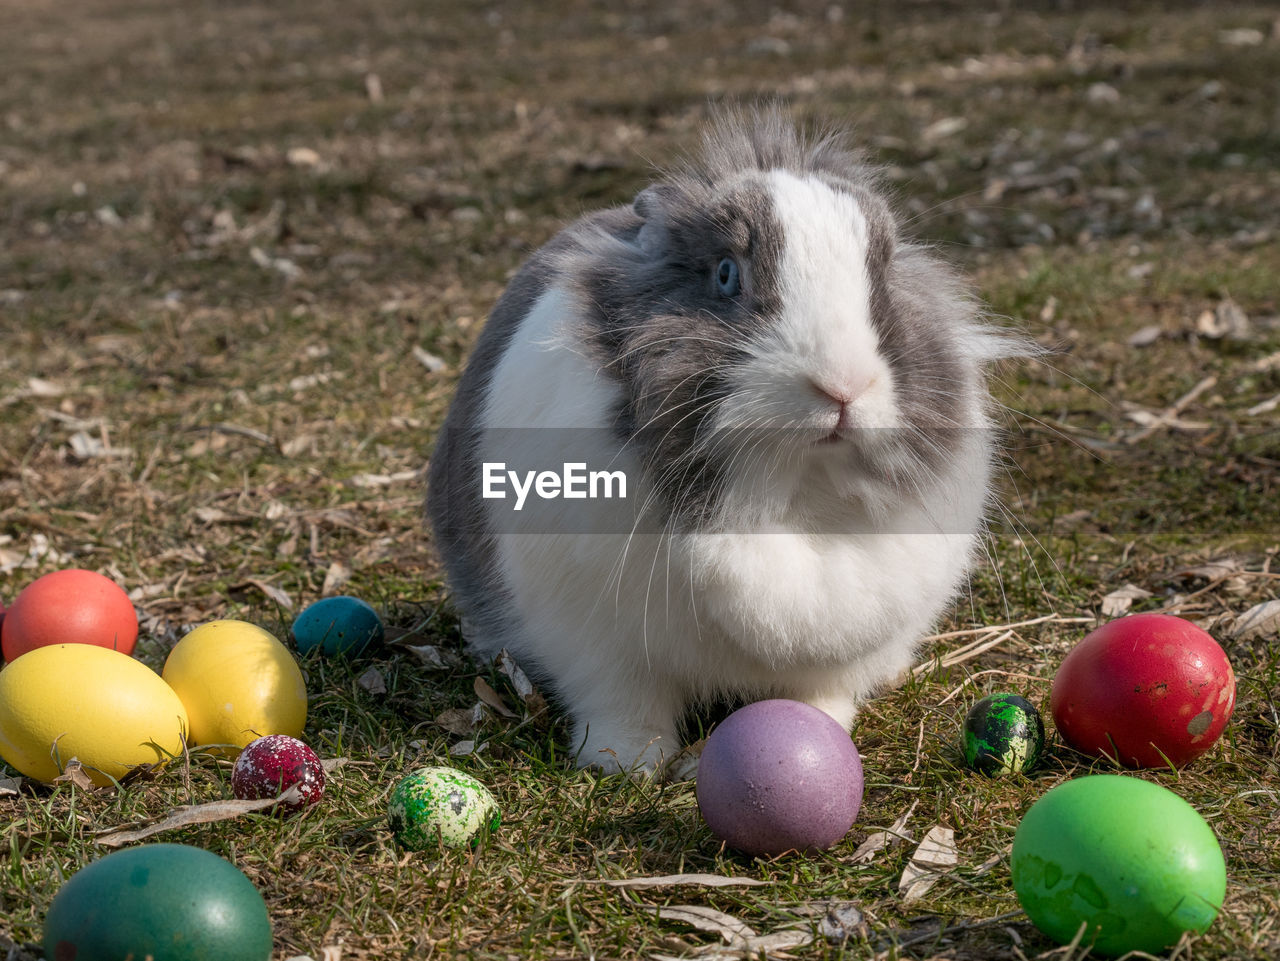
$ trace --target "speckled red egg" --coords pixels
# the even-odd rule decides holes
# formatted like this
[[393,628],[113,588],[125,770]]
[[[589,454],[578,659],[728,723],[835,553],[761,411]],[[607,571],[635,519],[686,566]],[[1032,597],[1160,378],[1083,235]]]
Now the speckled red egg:
[[1204,630],[1176,616],[1147,612],[1118,618],[1089,633],[1065,658],[1053,681],[1051,710],[1059,733],[1070,746],[1084,753],[1114,757],[1127,767],[1183,766],[1209,749],[1220,735],[1233,712],[1236,688],[1233,670],[1222,648]]
[[5,660],[11,662],[22,654],[39,647],[72,643],[94,644],[130,655],[134,650],[139,627],[134,606],[125,591],[111,579],[92,571],[77,569],[66,569],[43,575],[25,587],[14,599],[0,624],[0,644]]
[[771,856],[794,850],[807,852],[825,849],[843,839],[855,820],[863,795],[862,767],[859,754],[846,729],[822,711],[802,702],[777,699],[752,703],[733,713],[710,734],[700,758],[696,786],[699,809],[714,834],[733,848],[749,854]]
[[241,799],[256,799],[275,798],[290,786],[298,785],[300,798],[292,804],[282,803],[281,807],[294,811],[299,811],[317,803],[323,798],[326,779],[323,767],[316,753],[305,743],[291,736],[278,734],[261,737],[249,743],[239,755],[232,771],[232,789],[235,796]]

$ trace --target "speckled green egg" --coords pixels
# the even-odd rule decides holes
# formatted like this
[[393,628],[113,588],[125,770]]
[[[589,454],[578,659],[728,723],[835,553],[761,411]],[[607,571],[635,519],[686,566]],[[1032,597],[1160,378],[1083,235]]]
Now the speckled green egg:
[[481,782],[466,773],[447,767],[429,767],[416,770],[404,777],[392,791],[389,804],[389,823],[397,841],[410,850],[427,850],[443,846],[453,848],[476,847],[500,825],[500,812],[494,796]]
[[963,729],[963,752],[967,765],[989,776],[1024,772],[1032,768],[1039,760],[1045,748],[1045,735],[1042,717],[1034,705],[1019,695],[1008,693],[996,693],[983,698],[974,704],[966,716]]

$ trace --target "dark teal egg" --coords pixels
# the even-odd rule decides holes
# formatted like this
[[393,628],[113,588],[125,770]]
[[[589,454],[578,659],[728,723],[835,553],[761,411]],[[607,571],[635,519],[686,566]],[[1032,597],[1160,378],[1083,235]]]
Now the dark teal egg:
[[268,961],[272,952],[271,926],[265,902],[251,881],[231,863],[204,849],[178,844],[148,844],[111,853],[81,869],[64,884],[54,898],[45,919],[43,941],[45,956],[52,961],[118,961],[129,958],[157,961]]
[[357,598],[348,596],[333,596],[313,603],[300,613],[293,623],[291,632],[299,652],[304,654],[318,648],[326,655],[358,655],[372,644],[381,642],[384,636],[384,626],[377,612],[367,603]]
[[966,716],[963,731],[963,750],[966,764],[984,774],[995,775],[1024,772],[1035,766],[1044,751],[1045,739],[1043,720],[1035,706],[1019,695],[1008,693],[996,693],[983,698],[974,704]]

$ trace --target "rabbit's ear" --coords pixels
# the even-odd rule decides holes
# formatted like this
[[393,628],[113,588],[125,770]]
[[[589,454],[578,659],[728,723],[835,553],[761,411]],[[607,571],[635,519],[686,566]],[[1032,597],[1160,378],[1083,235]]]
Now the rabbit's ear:
[[654,219],[660,219],[662,212],[674,198],[676,191],[671,185],[659,183],[648,186],[637,195],[633,203],[634,212],[642,219],[648,222]]
[[637,235],[637,244],[646,255],[655,256],[667,247],[667,212],[676,194],[675,189],[668,184],[656,184],[648,187],[639,193],[633,203],[633,210],[642,219],[643,223]]

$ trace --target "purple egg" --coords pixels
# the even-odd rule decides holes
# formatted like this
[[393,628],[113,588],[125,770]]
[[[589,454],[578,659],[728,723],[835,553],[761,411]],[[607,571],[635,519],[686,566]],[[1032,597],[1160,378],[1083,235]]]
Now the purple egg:
[[713,833],[731,847],[752,855],[775,856],[787,851],[813,851],[825,849],[840,841],[854,823],[863,795],[863,776],[860,756],[848,733],[824,711],[797,701],[775,699],[752,703],[733,713],[710,733],[700,758],[696,786],[699,809]]

